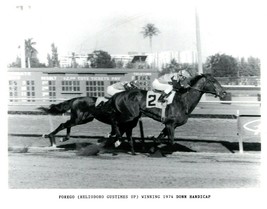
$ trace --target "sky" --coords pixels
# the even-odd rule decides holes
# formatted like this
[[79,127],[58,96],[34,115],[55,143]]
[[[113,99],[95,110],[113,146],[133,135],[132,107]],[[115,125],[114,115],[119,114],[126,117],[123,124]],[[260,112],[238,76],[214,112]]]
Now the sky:
[[[160,31],[160,35],[153,37],[153,52],[172,51],[196,51],[195,10],[197,6],[199,15],[202,55],[204,59],[208,56],[218,53],[225,53],[237,57],[249,56],[260,57],[261,55],[263,19],[263,7],[260,1],[239,1],[235,0],[229,1],[225,0],[221,1],[204,1],[160,0],[156,1],[144,0],[99,0],[95,1],[87,0],[67,0],[63,1],[53,0],[37,0],[33,1],[29,0],[10,0],[5,6],[5,15],[8,20],[6,25],[8,33],[9,44],[7,52],[7,56],[10,61],[15,60],[22,37],[31,38],[37,43],[35,47],[39,52],[38,57],[42,62],[46,62],[47,53],[51,53],[51,43],[55,43],[58,48],[59,55],[64,55],[72,52],[87,54],[100,49],[108,52],[111,54],[126,54],[129,52],[150,52],[148,39],[144,39],[141,33],[142,27],[148,23],[153,23]],[[23,15],[15,6],[23,4],[30,5],[31,9],[25,11]]]

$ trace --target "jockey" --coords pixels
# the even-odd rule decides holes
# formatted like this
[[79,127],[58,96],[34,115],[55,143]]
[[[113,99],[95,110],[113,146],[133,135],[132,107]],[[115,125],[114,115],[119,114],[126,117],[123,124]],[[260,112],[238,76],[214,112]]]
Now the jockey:
[[164,74],[164,75],[160,77],[155,79],[152,83],[152,87],[157,90],[163,91],[162,95],[159,97],[158,101],[161,102],[165,102],[165,101],[171,93],[173,89],[173,85],[169,83],[173,82],[172,81],[172,79],[177,80],[177,81],[180,85],[179,89],[180,88],[186,88],[190,87],[188,83],[191,76],[188,71],[184,70],[180,70],[178,73],[174,73]]
[[128,82],[129,81],[124,81],[115,83],[107,87],[107,93],[108,97],[110,97],[117,93],[127,90],[131,89],[138,88],[139,84],[138,86],[138,81],[136,80],[135,80]]

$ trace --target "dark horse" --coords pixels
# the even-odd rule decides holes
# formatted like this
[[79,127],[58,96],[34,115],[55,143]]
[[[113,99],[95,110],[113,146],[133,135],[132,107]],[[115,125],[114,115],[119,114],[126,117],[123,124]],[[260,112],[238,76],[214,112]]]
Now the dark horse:
[[178,83],[173,82],[174,90],[176,91],[173,102],[173,103],[166,106],[166,118],[162,122],[161,115],[161,109],[158,108],[146,109],[146,99],[147,91],[136,89],[122,92],[114,95],[110,100],[100,107],[95,107],[97,97],[80,97],[71,99],[58,104],[52,104],[49,108],[41,107],[39,109],[49,114],[55,115],[62,114],[70,110],[71,114],[71,119],[61,124],[53,131],[47,135],[44,136],[50,138],[51,146],[55,146],[55,135],[60,131],[66,128],[67,130],[67,134],[64,141],[69,139],[70,130],[73,126],[87,123],[92,121],[95,119],[112,126],[112,132],[120,141],[122,136],[125,132],[130,143],[132,152],[134,155],[134,149],[133,145],[132,132],[133,128],[137,125],[139,119],[143,114],[165,124],[165,127],[157,138],[160,139],[167,135],[170,140],[173,144],[174,136],[174,129],[186,123],[190,114],[198,103],[203,93],[210,93],[220,97],[225,96],[225,91],[218,82],[211,76],[207,74],[203,74],[195,77],[190,81],[191,88],[182,91],[175,88]]
[[[203,74],[192,78],[190,81],[190,88],[177,90],[173,99],[172,103],[167,105],[164,119],[162,122],[162,113],[160,108],[147,108],[146,105],[147,91],[143,90],[133,90],[117,94],[112,97],[111,102],[114,109],[114,113],[113,115],[115,124],[113,124],[118,134],[119,132],[118,124],[126,123],[138,120],[141,116],[143,114],[157,121],[165,123],[165,127],[160,134],[157,139],[161,139],[166,136],[168,136],[169,141],[172,145],[174,142],[174,132],[175,128],[182,125],[186,123],[188,119],[190,114],[198,104],[201,98],[204,93],[210,93],[221,98],[222,98],[226,95],[225,91],[218,81],[209,74]],[[175,86],[179,84],[177,81],[173,81],[173,86],[175,91]]]
[[[51,104],[49,108],[43,107],[37,108],[48,114],[55,115],[59,115],[65,113],[70,110],[70,119],[64,123],[61,123],[55,130],[48,134],[43,136],[50,139],[51,146],[56,146],[55,135],[60,131],[67,128],[67,135],[63,138],[63,142],[69,139],[70,135],[71,127],[78,125],[84,124],[92,121],[96,119],[102,122],[111,125],[116,123],[119,129],[118,133],[121,134],[115,136],[120,139],[123,134],[126,133],[128,139],[131,144],[131,147],[133,148],[132,141],[132,129],[136,126],[138,122],[138,118],[125,123],[119,124],[113,121],[114,119],[110,106],[109,101],[99,107],[95,106],[97,98],[95,97],[78,97],[56,104]],[[116,132],[112,125],[111,135],[116,135]],[[132,149],[132,153],[134,154],[134,150]]]

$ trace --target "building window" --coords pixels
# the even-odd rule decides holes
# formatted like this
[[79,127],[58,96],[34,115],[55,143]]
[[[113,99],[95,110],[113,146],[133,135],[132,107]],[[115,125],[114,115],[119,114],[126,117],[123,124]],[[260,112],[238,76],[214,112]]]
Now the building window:
[[35,84],[34,80],[25,80],[27,81],[22,81],[21,92],[21,96],[23,96],[27,97],[27,101],[30,102],[35,102]]
[[140,87],[140,89],[147,90],[151,90],[151,80],[150,76],[145,75],[143,76],[135,76],[135,80],[138,80]]
[[48,81],[49,98],[50,103],[51,102],[55,102],[56,100],[56,81]]
[[110,81],[110,85],[114,85],[112,84],[119,82],[117,81]]
[[17,98],[18,96],[18,86],[17,81],[10,80],[9,83],[9,99],[10,97],[9,101],[12,102],[17,102],[18,100],[14,98]]
[[80,81],[62,81],[62,91],[65,92],[79,92],[80,90]]
[[92,96],[96,97],[100,96],[104,96],[105,94],[104,81],[86,81],[86,95],[88,96]]

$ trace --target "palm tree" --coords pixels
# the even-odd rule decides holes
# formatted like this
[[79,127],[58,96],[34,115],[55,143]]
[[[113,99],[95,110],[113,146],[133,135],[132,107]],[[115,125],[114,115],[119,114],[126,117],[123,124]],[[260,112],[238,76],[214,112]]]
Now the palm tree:
[[33,43],[32,38],[28,38],[30,39],[25,40],[25,56],[27,60],[28,66],[28,68],[31,68],[31,63],[30,61],[34,54],[35,56],[38,53],[37,50],[32,46],[36,44],[36,42],[34,42]]
[[144,38],[149,37],[150,49],[152,53],[152,37],[158,35],[160,32],[158,28],[156,28],[154,24],[149,23],[147,24],[142,28],[144,30],[140,32],[142,33]]

